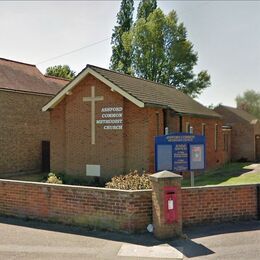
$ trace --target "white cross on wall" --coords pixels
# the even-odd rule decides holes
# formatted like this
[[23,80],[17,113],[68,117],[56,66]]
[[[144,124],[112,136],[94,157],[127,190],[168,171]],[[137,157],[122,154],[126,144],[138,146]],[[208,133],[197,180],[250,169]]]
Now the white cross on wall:
[[104,99],[104,97],[103,96],[99,96],[95,97],[95,88],[93,85],[91,88],[91,97],[83,97],[83,102],[91,102],[91,144],[95,144],[95,112],[95,102],[99,101],[103,101]]

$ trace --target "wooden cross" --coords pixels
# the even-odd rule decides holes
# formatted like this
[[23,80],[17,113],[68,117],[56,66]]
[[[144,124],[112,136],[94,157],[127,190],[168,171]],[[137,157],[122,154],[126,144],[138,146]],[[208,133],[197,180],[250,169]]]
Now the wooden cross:
[[91,97],[83,97],[83,102],[91,102],[91,144],[95,144],[95,103],[96,101],[100,101],[104,100],[104,98],[103,96],[99,96],[95,97],[95,88],[93,85],[91,88]]

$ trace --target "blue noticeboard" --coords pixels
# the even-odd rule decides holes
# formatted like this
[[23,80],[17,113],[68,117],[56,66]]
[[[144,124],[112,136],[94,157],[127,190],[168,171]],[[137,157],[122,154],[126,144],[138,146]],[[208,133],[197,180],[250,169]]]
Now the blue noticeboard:
[[195,135],[187,133],[175,133],[167,135],[155,137],[155,171],[168,170],[176,172],[181,172],[197,170],[201,170],[205,169],[205,136]]

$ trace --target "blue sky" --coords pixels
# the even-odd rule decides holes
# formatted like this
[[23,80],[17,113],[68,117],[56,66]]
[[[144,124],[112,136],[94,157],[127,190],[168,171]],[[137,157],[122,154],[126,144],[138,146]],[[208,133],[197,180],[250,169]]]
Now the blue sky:
[[[74,70],[78,72],[82,70],[87,63],[108,68],[111,54],[110,37],[116,21],[116,15],[120,6],[120,1],[62,1],[52,2],[48,1],[8,2],[0,1],[0,30],[1,34],[0,49],[0,57],[36,64],[43,73],[47,67],[58,64],[68,64]],[[158,1],[158,5],[166,13],[173,9],[177,11],[179,18],[187,28],[189,40],[194,44],[194,50],[198,52],[199,60],[196,71],[207,69],[212,78],[212,86],[208,89],[197,99],[205,105],[222,103],[226,105],[235,106],[235,97],[248,89],[260,90],[260,2],[254,1]],[[100,43],[62,57],[44,62],[43,61],[100,41]],[[138,6],[139,1],[136,1],[134,6]]]

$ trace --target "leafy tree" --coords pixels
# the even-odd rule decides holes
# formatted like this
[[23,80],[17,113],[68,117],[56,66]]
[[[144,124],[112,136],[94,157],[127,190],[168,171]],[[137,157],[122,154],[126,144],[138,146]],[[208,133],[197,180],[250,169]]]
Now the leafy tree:
[[207,106],[208,108],[213,110],[214,109],[217,107],[222,105],[221,101],[220,103],[219,103],[216,105],[215,106],[212,102],[211,104]]
[[246,111],[260,119],[260,92],[257,92],[253,90],[248,90],[244,92],[242,96],[238,95],[236,98],[237,107]]
[[71,68],[67,65],[55,65],[57,66],[52,66],[47,68],[46,71],[45,75],[53,76],[63,78],[70,80],[71,80],[76,77],[76,72],[70,69]]
[[122,36],[124,33],[129,31],[133,23],[134,0],[122,0],[120,8],[120,10],[117,15],[117,26],[115,26],[113,32],[111,41],[112,47],[112,54],[110,62],[110,68],[114,70],[128,74],[130,74],[131,64],[131,49],[126,50],[123,45]]
[[137,19],[144,18],[146,20],[151,13],[157,8],[157,1],[155,0],[142,0],[139,4],[137,12]]
[[171,11],[166,17],[161,9],[157,8],[154,12],[150,14],[146,20],[143,18],[139,19],[133,26],[131,30],[123,34],[124,45],[127,50],[132,52],[132,64],[131,66],[132,74],[138,77],[151,80],[156,82],[174,86],[185,93],[195,97],[202,92],[202,90],[210,86],[210,77],[206,71],[200,71],[197,76],[192,69],[197,64],[198,56],[196,52],[194,52],[192,43],[187,40],[187,33],[183,23],[179,23],[177,15],[175,11]]

